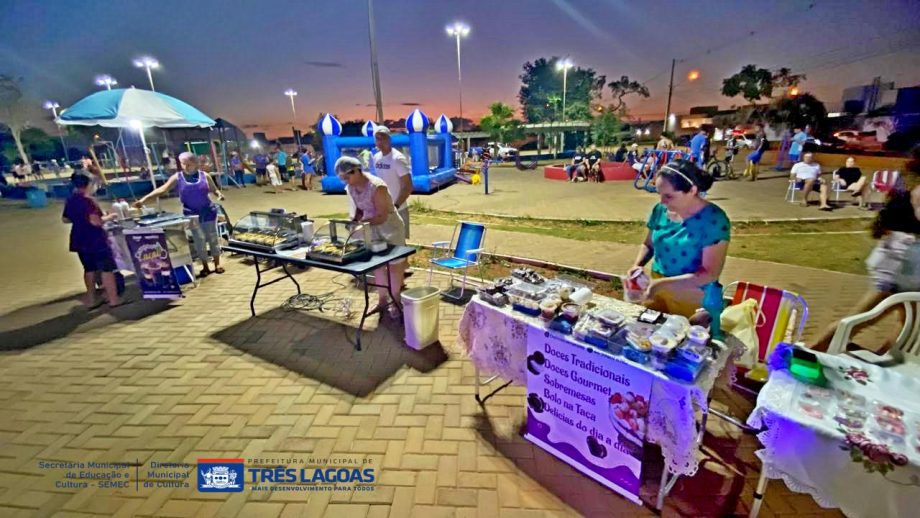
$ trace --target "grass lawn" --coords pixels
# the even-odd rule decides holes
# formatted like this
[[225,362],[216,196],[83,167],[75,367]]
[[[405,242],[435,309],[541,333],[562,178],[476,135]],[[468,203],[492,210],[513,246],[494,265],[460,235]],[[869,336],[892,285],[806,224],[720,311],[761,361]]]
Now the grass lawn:
[[[729,256],[788,264],[848,273],[865,274],[864,262],[875,243],[866,231],[872,220],[855,218],[820,221],[786,222],[739,222],[733,224]],[[644,222],[616,222],[551,220],[519,217],[476,216],[471,218],[488,225],[490,229],[551,236],[584,241],[602,241],[627,244],[640,244],[647,233]],[[458,220],[471,219],[470,215],[430,209],[422,203],[412,203],[412,223],[453,227]],[[337,213],[336,217],[348,217]]]

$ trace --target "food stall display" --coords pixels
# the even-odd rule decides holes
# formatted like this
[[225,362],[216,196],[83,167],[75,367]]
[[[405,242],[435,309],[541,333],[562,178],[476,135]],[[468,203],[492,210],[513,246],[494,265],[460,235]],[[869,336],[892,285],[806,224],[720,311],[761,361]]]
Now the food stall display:
[[516,279],[510,284],[498,281],[485,287],[485,292],[470,300],[459,325],[458,343],[467,350],[478,375],[493,374],[508,382],[482,398],[477,384],[476,398],[482,403],[510,382],[527,386],[527,438],[579,471],[638,503],[644,442],[659,444],[666,464],[655,507],[659,507],[679,476],[691,476],[697,471],[701,435],[708,412],[708,394],[740,343],[731,335],[723,342],[711,340],[707,328],[692,326],[686,318],[659,313],[631,303],[596,295],[576,280],[562,278],[548,279],[537,285]]
[[303,237],[302,224],[308,221],[307,216],[277,211],[268,212],[254,211],[243,217],[235,226],[229,240],[230,245],[274,253],[280,250],[285,250],[298,247],[303,243]]
[[341,264],[345,264],[366,259],[372,254],[368,247],[370,242],[369,237],[370,229],[365,225],[346,220],[330,220],[327,225],[320,228],[313,237],[312,245],[306,255],[310,259]]
[[120,271],[137,274],[138,283],[145,298],[175,298],[182,295],[176,270],[184,270],[186,278],[193,279],[193,264],[188,238],[186,233],[189,223],[189,219],[180,214],[165,212],[154,212],[135,218],[127,218],[106,222],[105,227],[116,265]]

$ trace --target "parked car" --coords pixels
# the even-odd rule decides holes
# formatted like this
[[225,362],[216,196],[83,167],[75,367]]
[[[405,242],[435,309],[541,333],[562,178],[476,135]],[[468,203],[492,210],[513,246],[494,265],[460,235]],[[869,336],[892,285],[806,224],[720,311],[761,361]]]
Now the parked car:
[[518,153],[517,149],[506,144],[494,142],[490,142],[487,144],[493,151],[493,156],[503,160],[513,159]]
[[[753,133],[746,134],[734,133],[733,135],[739,147],[744,147],[751,148],[755,134]],[[724,140],[728,140],[727,136]]]
[[877,140],[877,136],[876,131],[843,130],[834,133],[833,137],[841,142],[840,147],[845,150],[875,152],[883,151],[883,144]]

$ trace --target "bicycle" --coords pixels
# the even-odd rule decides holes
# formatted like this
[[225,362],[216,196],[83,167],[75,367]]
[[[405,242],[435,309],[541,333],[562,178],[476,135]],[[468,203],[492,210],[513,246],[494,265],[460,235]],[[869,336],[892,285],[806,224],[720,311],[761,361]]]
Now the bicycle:
[[719,159],[713,154],[704,166],[706,170],[714,179],[721,180],[733,180],[739,177],[735,173],[733,166],[733,160],[736,153],[731,149],[727,149],[724,159]]

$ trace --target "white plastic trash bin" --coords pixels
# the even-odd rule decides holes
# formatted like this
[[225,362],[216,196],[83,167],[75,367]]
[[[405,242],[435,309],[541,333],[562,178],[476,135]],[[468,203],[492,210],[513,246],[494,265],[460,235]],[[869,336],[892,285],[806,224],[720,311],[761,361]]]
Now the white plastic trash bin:
[[401,300],[403,307],[405,334],[405,341],[408,346],[416,350],[422,349],[438,341],[440,289],[434,287],[419,287],[406,290],[401,295]]

